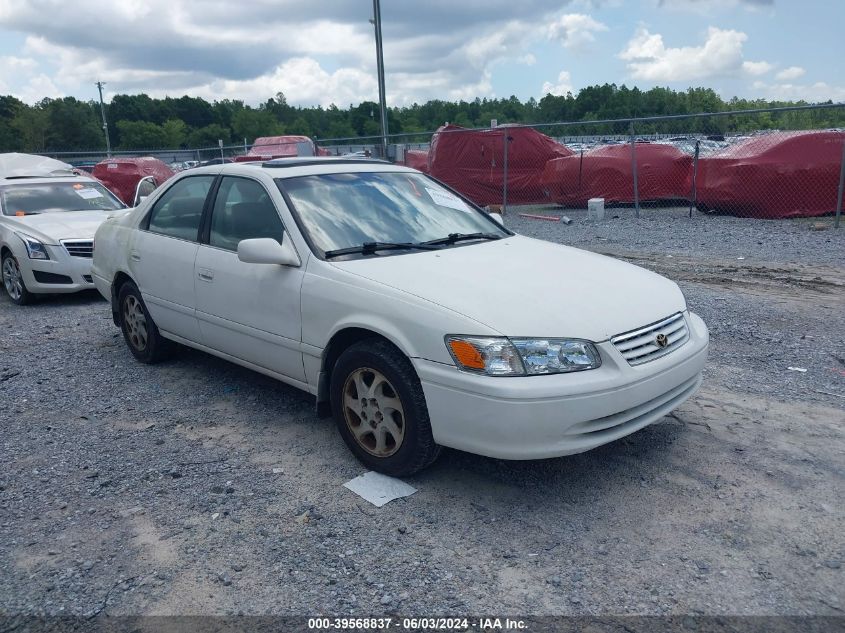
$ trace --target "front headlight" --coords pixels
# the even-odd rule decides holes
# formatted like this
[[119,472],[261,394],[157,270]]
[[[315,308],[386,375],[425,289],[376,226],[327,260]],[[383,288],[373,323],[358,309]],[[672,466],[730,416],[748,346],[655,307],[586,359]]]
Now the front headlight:
[[561,339],[511,339],[522,359],[527,374],[531,375],[538,374],[563,373],[598,368],[601,364],[601,359],[597,349],[592,343],[585,341]]
[[598,351],[592,343],[586,341],[563,339],[531,339],[523,338],[448,336],[446,340],[447,346],[457,366],[464,371],[495,376],[522,376],[572,372],[598,368],[601,364],[601,359]]
[[29,259],[35,259],[48,260],[50,259],[44,244],[38,240],[28,235],[21,233],[16,233],[17,236],[24,242]]

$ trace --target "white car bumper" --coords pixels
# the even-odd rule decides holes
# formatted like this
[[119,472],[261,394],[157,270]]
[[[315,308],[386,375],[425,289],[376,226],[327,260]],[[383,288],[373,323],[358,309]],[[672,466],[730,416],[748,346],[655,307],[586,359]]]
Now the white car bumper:
[[51,293],[72,293],[95,288],[91,274],[92,257],[72,257],[63,246],[49,245],[47,249],[50,260],[29,259],[25,251],[16,253],[19,265],[26,287],[30,292],[42,294]]
[[598,369],[568,374],[522,377],[487,377],[460,371],[452,366],[420,359],[413,360],[425,394],[435,441],[442,445],[478,454],[505,459],[541,459],[583,452],[628,435],[662,418],[694,394],[699,387],[708,349],[709,337],[705,324],[697,315],[686,313],[690,337],[685,344],[667,355],[642,365],[630,366],[612,344],[607,342],[598,345],[603,365]]

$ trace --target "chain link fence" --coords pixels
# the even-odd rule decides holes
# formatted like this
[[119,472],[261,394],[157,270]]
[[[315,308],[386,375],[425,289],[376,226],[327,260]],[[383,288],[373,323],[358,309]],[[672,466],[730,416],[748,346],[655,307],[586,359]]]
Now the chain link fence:
[[[743,217],[769,219],[834,216],[838,228],[843,207],[843,181],[845,177],[845,111],[845,103],[685,115],[673,115],[610,120],[561,122],[532,125],[511,124],[481,129],[465,129],[448,123],[435,131],[392,134],[383,146],[381,136],[315,140],[305,155],[364,156],[385,159],[427,172],[481,206],[494,210],[546,216],[556,212],[600,218],[606,213],[669,213],[674,216],[690,216],[694,213],[730,214]],[[178,171],[209,161],[218,162],[262,157],[261,147],[244,144],[185,149],[114,151],[114,157],[154,156]],[[85,168],[107,158],[104,151],[44,152],[51,157]]]
[[195,148],[157,149],[113,150],[109,156],[105,150],[85,150],[51,151],[39,152],[39,154],[51,157],[84,169],[92,167],[98,163],[109,158],[129,158],[151,156],[168,164],[176,171],[196,166],[201,163],[212,161],[216,162],[233,160],[247,155],[254,145],[248,144]]
[[829,126],[830,122],[845,121],[845,104],[612,120],[531,125],[505,125],[483,129],[467,129],[447,124],[432,133],[408,133],[391,135],[385,148],[378,137],[318,140],[320,148],[335,156],[359,154],[383,158],[427,172],[478,204],[506,212],[546,215],[554,210],[600,218],[611,209],[637,215],[667,211],[688,216],[698,212],[767,219],[834,216],[838,227],[843,204],[843,178],[845,174],[845,129]]

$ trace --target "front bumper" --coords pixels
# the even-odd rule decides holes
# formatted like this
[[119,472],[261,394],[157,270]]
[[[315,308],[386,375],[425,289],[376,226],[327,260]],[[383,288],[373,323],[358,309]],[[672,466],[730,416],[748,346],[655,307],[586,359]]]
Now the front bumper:
[[27,290],[33,293],[43,294],[62,293],[72,293],[95,288],[91,274],[92,259],[84,257],[72,257],[61,245],[47,245],[49,260],[30,259],[25,250],[15,253]]
[[535,459],[555,457],[586,451],[630,434],[662,418],[694,394],[700,386],[709,344],[709,335],[704,323],[696,314],[685,313],[691,338],[686,343],[668,355],[638,366],[630,366],[609,341],[598,345],[603,365],[598,369],[568,374],[508,378],[481,376],[457,370],[454,366],[418,359],[413,360],[425,394],[435,441],[442,445],[478,454],[505,459]]

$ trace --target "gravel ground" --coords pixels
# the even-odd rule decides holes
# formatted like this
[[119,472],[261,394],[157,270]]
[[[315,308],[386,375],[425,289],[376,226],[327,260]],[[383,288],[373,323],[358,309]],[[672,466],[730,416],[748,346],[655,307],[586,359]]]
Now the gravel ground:
[[580,456],[531,462],[505,462],[448,450],[432,468],[407,480],[420,491],[377,510],[341,486],[363,470],[346,449],[329,419],[316,418],[311,398],[278,382],[199,352],[183,349],[173,361],[151,367],[135,363],[113,325],[106,303],[93,294],[47,299],[25,309],[0,298],[0,392],[4,413],[0,453],[0,613],[100,615],[141,614],[445,614],[466,613],[557,614],[706,614],[841,615],[845,605],[843,396],[845,392],[843,231],[811,231],[806,222],[760,222],[722,218],[672,219],[674,211],[661,209],[648,217],[591,223],[569,211],[573,225],[506,218],[518,232],[614,254],[675,278],[712,331],[712,352],[703,390],[673,415],[625,439]]

